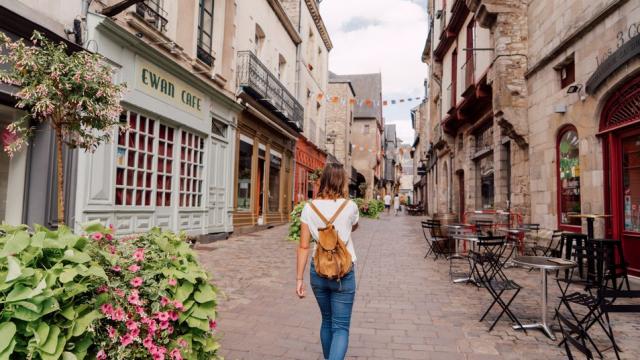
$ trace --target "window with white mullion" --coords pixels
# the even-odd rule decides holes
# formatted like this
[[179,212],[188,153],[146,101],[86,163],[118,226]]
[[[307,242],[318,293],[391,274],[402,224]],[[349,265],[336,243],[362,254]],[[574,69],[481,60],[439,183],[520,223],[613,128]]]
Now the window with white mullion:
[[191,208],[201,207],[203,195],[203,181],[204,159],[204,139],[198,135],[182,130],[181,134],[180,153],[180,207]]
[[175,140],[174,133],[174,128],[167,126],[163,124],[159,124],[158,132],[157,157],[156,166],[157,164],[156,181],[156,206],[163,207],[171,206],[171,200],[173,173],[173,149]]
[[118,133],[116,160],[116,193],[115,204],[123,206],[151,206],[151,199],[153,191],[152,176],[154,171],[153,164],[153,145],[155,137],[155,121],[128,110],[121,115],[121,122],[128,124],[128,130]]

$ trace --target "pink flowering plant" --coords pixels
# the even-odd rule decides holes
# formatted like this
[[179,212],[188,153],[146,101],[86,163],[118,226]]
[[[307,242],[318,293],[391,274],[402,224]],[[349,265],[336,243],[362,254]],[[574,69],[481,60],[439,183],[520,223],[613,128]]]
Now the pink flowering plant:
[[216,338],[216,289],[209,283],[207,274],[197,261],[195,255],[186,242],[184,236],[155,229],[145,234],[116,241],[109,240],[110,229],[101,229],[90,236],[101,245],[109,282],[98,289],[97,305],[102,316],[96,327],[95,345],[98,359],[169,359],[173,360],[188,359],[216,359],[219,345]]
[[79,148],[89,151],[95,150],[100,143],[110,140],[115,128],[119,126],[119,117],[122,111],[120,101],[126,86],[113,83],[113,70],[99,55],[85,51],[78,51],[70,54],[65,43],[54,43],[38,32],[33,32],[30,45],[22,40],[13,41],[4,34],[0,33],[0,64],[8,64],[8,71],[0,71],[0,82],[18,86],[16,107],[26,111],[26,115],[11,123],[2,133],[3,149],[11,156],[25,146],[37,123],[47,123],[54,129],[56,144],[57,168],[58,222],[64,225],[64,198],[62,150],[64,144],[72,148]]

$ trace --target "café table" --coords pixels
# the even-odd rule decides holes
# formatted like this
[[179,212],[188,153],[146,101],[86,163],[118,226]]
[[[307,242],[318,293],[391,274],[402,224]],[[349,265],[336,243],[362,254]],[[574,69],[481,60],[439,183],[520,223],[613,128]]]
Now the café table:
[[579,218],[586,219],[587,223],[587,235],[588,239],[593,239],[594,237],[594,221],[595,219],[612,217],[612,215],[602,214],[575,214],[571,215],[568,215],[568,217],[575,218]]
[[547,321],[547,314],[548,310],[547,301],[548,292],[547,285],[547,273],[550,271],[564,270],[573,268],[577,266],[577,262],[559,258],[536,256],[519,256],[512,260],[514,264],[531,268],[540,269],[541,279],[541,322],[529,324],[518,325],[514,325],[512,329],[519,330],[539,329],[551,339],[556,340],[552,330]]

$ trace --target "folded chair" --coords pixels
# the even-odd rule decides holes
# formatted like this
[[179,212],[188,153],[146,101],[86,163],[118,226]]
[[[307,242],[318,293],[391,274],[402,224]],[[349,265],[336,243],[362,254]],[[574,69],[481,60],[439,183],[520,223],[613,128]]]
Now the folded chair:
[[[522,289],[520,285],[507,277],[503,270],[504,263],[502,260],[506,241],[504,236],[486,236],[480,238],[477,245],[478,251],[470,251],[469,257],[476,282],[487,290],[493,299],[493,300],[482,316],[479,321],[483,321],[496,304],[502,309],[499,314],[490,326],[489,331],[492,331],[495,326],[505,313],[514,322],[522,327],[522,324],[509,307]],[[510,297],[507,296],[507,291],[511,293]]]

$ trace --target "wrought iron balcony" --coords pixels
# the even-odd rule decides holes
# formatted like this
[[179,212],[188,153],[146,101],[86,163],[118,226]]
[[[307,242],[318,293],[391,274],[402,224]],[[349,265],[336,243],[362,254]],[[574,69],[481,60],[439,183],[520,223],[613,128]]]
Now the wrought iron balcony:
[[167,17],[167,12],[163,8],[160,0],[147,0],[137,4],[136,7],[136,13],[141,17],[149,24],[159,31],[166,32],[166,27],[168,22]]
[[237,71],[239,91],[245,92],[273,111],[279,117],[286,122],[297,131],[302,131],[304,115],[304,109],[296,99],[267,67],[250,51],[242,51],[238,53],[238,66]]

